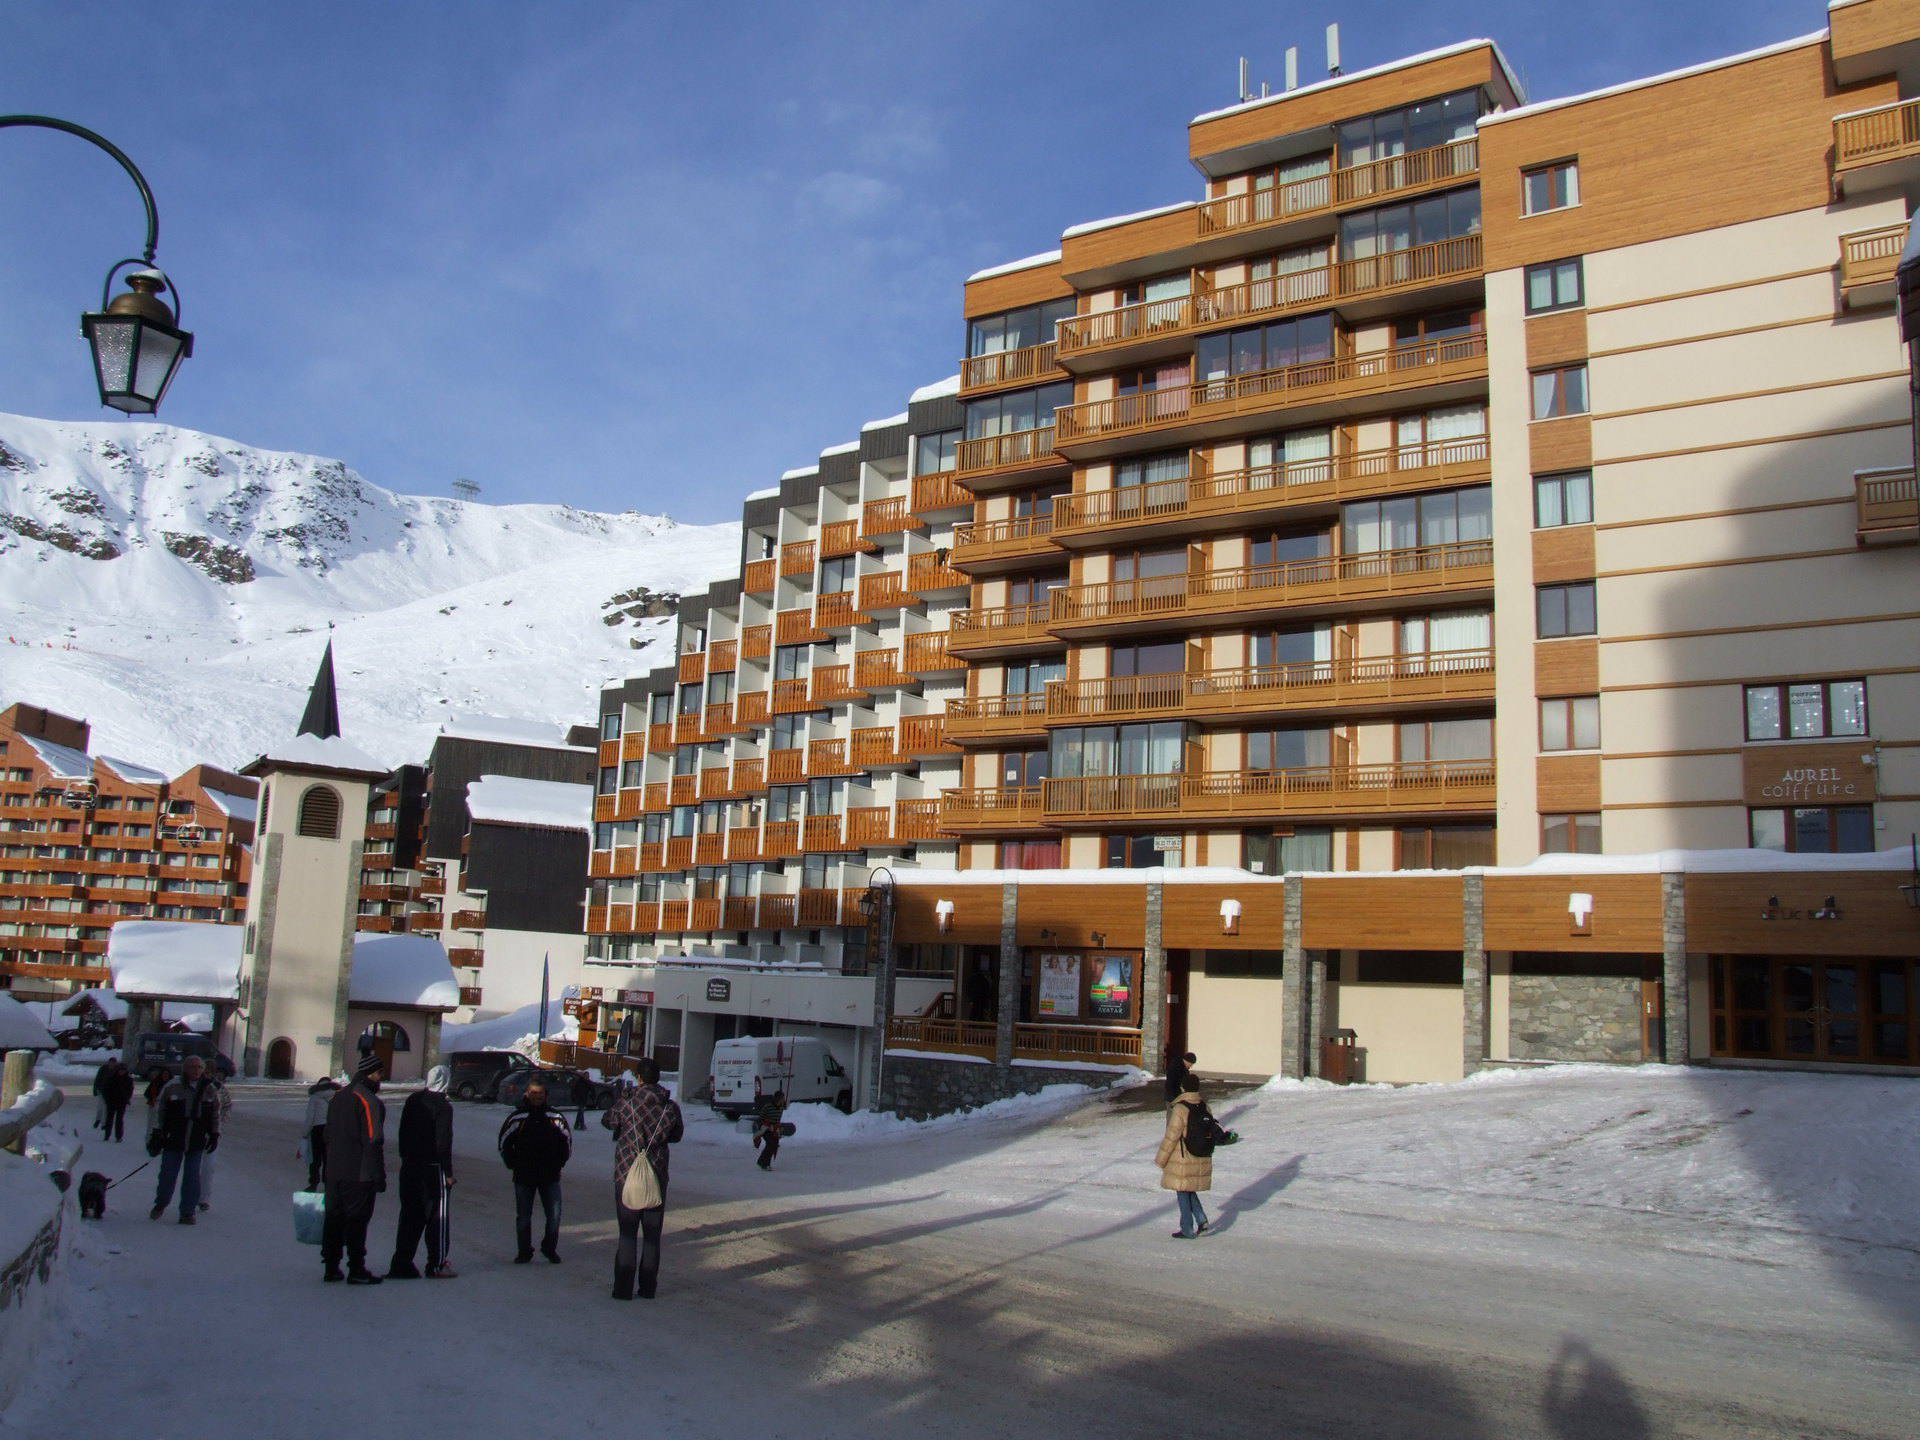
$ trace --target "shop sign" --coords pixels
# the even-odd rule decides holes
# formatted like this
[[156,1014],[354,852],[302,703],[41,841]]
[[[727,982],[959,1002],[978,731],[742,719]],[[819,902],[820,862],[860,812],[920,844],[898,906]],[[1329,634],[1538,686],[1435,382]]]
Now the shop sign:
[[1091,957],[1090,962],[1096,968],[1090,992],[1090,1015],[1096,1019],[1130,1020],[1132,1015],[1131,990],[1132,960],[1126,957],[1112,956]]
[[625,1005],[637,1005],[644,1006],[653,1004],[653,992],[647,990],[623,989],[616,992],[617,1003]]
[[1872,742],[1864,738],[1851,741],[1798,745],[1772,745],[1743,751],[1744,803],[1758,808],[1867,803],[1877,798],[1877,773]]
[[1079,1018],[1081,1011],[1081,956],[1077,954],[1045,954],[1040,957],[1039,986],[1037,1009],[1041,1016]]
[[731,981],[725,978],[710,978],[706,985],[706,999],[710,1002],[729,1002],[731,997]]

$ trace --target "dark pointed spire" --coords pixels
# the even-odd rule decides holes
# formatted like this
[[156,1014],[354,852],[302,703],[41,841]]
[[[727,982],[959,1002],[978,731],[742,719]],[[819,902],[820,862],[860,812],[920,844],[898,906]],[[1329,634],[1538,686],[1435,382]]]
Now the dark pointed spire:
[[322,739],[339,737],[341,733],[331,642],[329,638],[319,669],[311,688],[307,704],[296,733],[313,735]]

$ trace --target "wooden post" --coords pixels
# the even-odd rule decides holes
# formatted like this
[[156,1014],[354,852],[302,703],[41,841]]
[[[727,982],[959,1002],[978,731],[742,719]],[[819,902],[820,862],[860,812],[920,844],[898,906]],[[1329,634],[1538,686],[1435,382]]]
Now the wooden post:
[[[4,1071],[0,1078],[0,1110],[10,1108],[22,1098],[31,1087],[35,1055],[32,1051],[22,1049],[7,1052],[4,1061]],[[24,1132],[6,1148],[15,1153],[24,1151]]]

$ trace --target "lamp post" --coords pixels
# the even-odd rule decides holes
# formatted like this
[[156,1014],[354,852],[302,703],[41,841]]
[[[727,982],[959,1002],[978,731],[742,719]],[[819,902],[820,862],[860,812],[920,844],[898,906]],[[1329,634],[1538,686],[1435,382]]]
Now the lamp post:
[[896,879],[887,867],[877,867],[870,872],[869,886],[858,902],[860,910],[877,932],[870,937],[868,952],[870,957],[878,950],[878,966],[869,965],[875,979],[874,1014],[874,1040],[868,1066],[869,1110],[877,1112],[884,1108],[882,1093],[885,1053],[893,1004],[895,967],[893,939],[896,902]]
[[[155,267],[158,228],[157,211],[150,187],[136,166],[118,147],[93,131],[69,121],[38,115],[0,115],[0,129],[23,127],[53,130],[83,138],[115,159],[135,182],[145,209],[147,228],[143,256],[119,261],[107,272],[99,311],[82,314],[81,329],[92,350],[101,404],[128,414],[155,414],[182,359],[192,354],[193,336],[180,327],[177,313],[158,297],[174,286],[167,276]],[[135,267],[127,277],[128,291],[117,296],[110,295],[115,278],[127,267]]]

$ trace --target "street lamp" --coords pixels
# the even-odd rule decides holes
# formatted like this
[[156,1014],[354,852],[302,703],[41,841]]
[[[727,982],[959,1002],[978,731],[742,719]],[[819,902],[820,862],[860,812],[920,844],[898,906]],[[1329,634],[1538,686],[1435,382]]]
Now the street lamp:
[[[135,182],[144,205],[148,225],[142,258],[120,260],[107,272],[99,311],[82,314],[81,330],[92,350],[101,404],[129,414],[155,414],[182,359],[192,354],[193,336],[179,326],[177,313],[158,297],[171,287],[178,296],[177,287],[155,265],[158,227],[157,212],[150,188],[136,166],[118,147],[87,128],[57,118],[34,115],[0,115],[0,129],[26,127],[56,130],[86,140],[114,158]],[[110,295],[117,275],[129,266],[139,266],[126,277],[128,291],[117,296]]]

